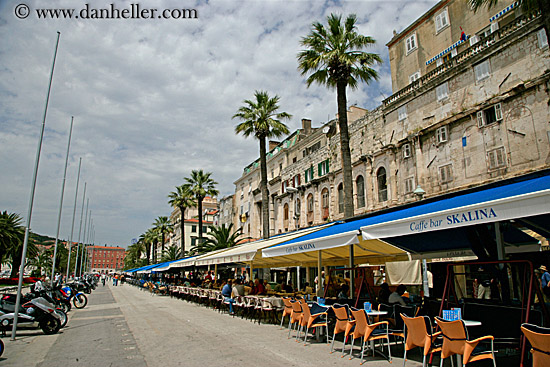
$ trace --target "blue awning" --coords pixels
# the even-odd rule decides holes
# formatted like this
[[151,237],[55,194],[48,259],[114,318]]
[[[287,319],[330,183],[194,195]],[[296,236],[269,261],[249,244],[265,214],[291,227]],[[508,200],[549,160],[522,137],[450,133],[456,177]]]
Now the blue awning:
[[462,39],[456,42],[443,51],[438,54],[429,60],[424,64],[428,65],[431,64],[431,63],[440,58],[446,54],[450,52],[461,44],[465,42],[471,36],[465,36],[465,39]]
[[[362,240],[382,239],[445,229],[454,229],[469,225],[541,215],[550,213],[550,173],[540,173],[539,176],[529,179],[519,178],[508,184],[499,183],[440,198],[433,198],[425,201],[379,213],[374,213],[365,218],[345,223],[339,223],[333,226],[263,250],[263,257],[281,256],[326,249],[360,243],[358,235],[362,233]],[[445,242],[438,242],[439,247],[445,247]]]
[[514,3],[505,8],[501,11],[496,14],[492,17],[491,17],[489,21],[492,22],[505,14],[519,5],[519,2],[514,2]]

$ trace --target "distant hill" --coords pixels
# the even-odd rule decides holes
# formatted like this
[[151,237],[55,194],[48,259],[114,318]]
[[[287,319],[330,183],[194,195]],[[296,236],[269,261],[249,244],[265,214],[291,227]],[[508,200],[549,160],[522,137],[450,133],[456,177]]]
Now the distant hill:
[[55,245],[55,238],[43,235],[38,234],[31,232],[30,234],[29,241],[32,241],[35,245],[42,246],[51,246]]

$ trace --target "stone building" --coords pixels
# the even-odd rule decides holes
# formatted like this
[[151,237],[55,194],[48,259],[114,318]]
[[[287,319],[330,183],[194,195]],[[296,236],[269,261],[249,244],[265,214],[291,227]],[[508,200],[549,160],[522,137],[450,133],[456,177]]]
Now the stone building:
[[[512,1],[499,1],[498,6],[473,12],[464,0],[442,0],[386,44],[389,49],[393,94],[374,110],[368,111],[352,106],[348,111],[353,173],[355,214],[359,215],[394,206],[532,172],[550,167],[549,89],[550,85],[550,55],[547,38],[540,15],[525,15]],[[271,235],[343,218],[343,195],[338,127],[336,121],[327,122],[319,128],[311,128],[311,121],[303,119],[301,127],[281,143],[272,145],[268,154],[268,172],[270,199],[270,227]],[[261,205],[259,159],[245,168],[243,176],[236,180],[234,223],[253,238],[261,238]]]
[[122,270],[124,266],[124,258],[126,254],[126,249],[117,246],[115,247],[104,245],[106,246],[86,246],[87,256],[87,263],[86,269],[91,269],[88,271],[108,274]]

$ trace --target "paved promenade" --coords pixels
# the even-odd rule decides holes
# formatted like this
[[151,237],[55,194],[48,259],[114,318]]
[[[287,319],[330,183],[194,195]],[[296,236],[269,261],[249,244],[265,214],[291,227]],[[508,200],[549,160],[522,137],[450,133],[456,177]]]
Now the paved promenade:
[[[237,365],[241,367],[252,366],[270,367],[293,366],[307,367],[330,366],[354,367],[360,365],[357,355],[351,361],[347,358],[340,358],[340,353],[329,354],[330,347],[324,343],[314,342],[305,346],[287,338],[288,332],[272,324],[259,325],[248,320],[230,316],[205,307],[164,296],[154,296],[129,285],[115,287],[108,285],[104,287],[100,285],[89,297],[88,306],[84,309],[71,311],[68,325],[58,335],[46,336],[40,330],[28,329],[19,331],[17,341],[10,341],[9,336],[3,339],[6,345],[6,351],[0,359],[0,366],[37,366],[41,367],[104,366],[157,367],[186,366],[193,367]],[[369,356],[364,364],[372,367],[402,365],[402,358],[395,358],[391,365],[382,358]],[[421,366],[420,362],[408,360],[407,366]],[[400,357],[403,350],[400,346],[392,348]],[[414,352],[415,361],[419,359],[419,352]],[[341,348],[341,342],[336,341],[337,348]],[[356,341],[356,351],[360,350]]]

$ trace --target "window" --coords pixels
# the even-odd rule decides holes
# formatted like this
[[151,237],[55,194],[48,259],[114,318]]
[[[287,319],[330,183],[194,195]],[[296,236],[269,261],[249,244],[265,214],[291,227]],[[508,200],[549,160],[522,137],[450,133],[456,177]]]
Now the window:
[[338,187],[338,203],[339,213],[343,213],[344,211],[344,196],[343,185],[341,182]]
[[401,121],[407,118],[407,112],[406,105],[404,105],[398,108],[398,120]]
[[474,66],[476,81],[480,81],[485,79],[490,76],[489,60],[485,60],[485,61],[479,64]]
[[292,187],[296,187],[300,186],[300,174],[298,174],[293,177]]
[[403,157],[403,158],[407,158],[411,157],[411,144],[409,143],[402,145]]
[[196,233],[197,231],[197,227],[196,225],[192,225],[191,230],[192,233]]
[[502,121],[503,117],[502,116],[502,111],[501,104],[499,103],[491,107],[482,111],[478,111],[476,115],[477,119],[478,127],[483,127],[492,124],[492,123]]
[[436,66],[438,67],[442,65],[443,65],[443,58],[438,58],[436,61]]
[[436,132],[436,136],[437,144],[439,144],[447,141],[448,139],[447,125],[437,129]]
[[440,183],[445,183],[450,182],[453,180],[452,173],[452,166],[451,164],[439,167],[439,175]]
[[414,190],[414,177],[408,177],[410,178],[406,178],[404,184],[404,190],[405,194],[408,194],[413,192]]
[[318,172],[319,176],[322,176],[328,173],[329,171],[329,159],[319,163],[318,166]]
[[324,209],[328,209],[329,205],[329,193],[327,188],[324,188],[321,193],[322,201],[322,208]]
[[492,33],[496,32],[499,28],[499,26],[498,21],[494,21],[496,22],[491,23],[490,28],[490,32]]
[[478,42],[479,42],[479,37],[478,35],[474,35],[469,38],[469,42],[470,46],[472,46]]
[[286,191],[287,186],[288,188],[288,180],[284,180],[286,181],[283,181],[281,185],[282,185],[282,193],[285,193]]
[[314,204],[313,195],[310,193],[307,197],[307,209],[308,213],[312,213],[313,211]]
[[304,173],[305,179],[305,183],[307,183],[313,180],[314,174],[314,170],[312,165],[311,167],[305,170],[305,175]]
[[539,48],[544,48],[549,46],[548,39],[546,32],[544,28],[541,28],[537,33],[538,42]]
[[384,167],[380,167],[378,170],[377,174],[378,194],[378,200],[379,202],[383,202],[387,201],[387,188],[386,171]]
[[436,32],[438,32],[449,25],[449,22],[447,10],[446,9],[437,15],[436,14],[435,20]]
[[506,159],[504,147],[499,147],[499,148],[492,150],[487,153],[488,157],[489,169],[494,169],[501,168],[506,166]]
[[408,54],[417,48],[416,32],[406,39],[406,53]]
[[421,75],[420,71],[418,71],[413,74],[409,76],[409,83],[411,83],[417,80],[421,77]]
[[436,87],[436,90],[437,100],[440,101],[444,100],[448,98],[448,82],[446,82]]
[[365,206],[365,190],[364,179],[361,175],[357,177],[356,182],[357,202],[357,208],[361,208]]

